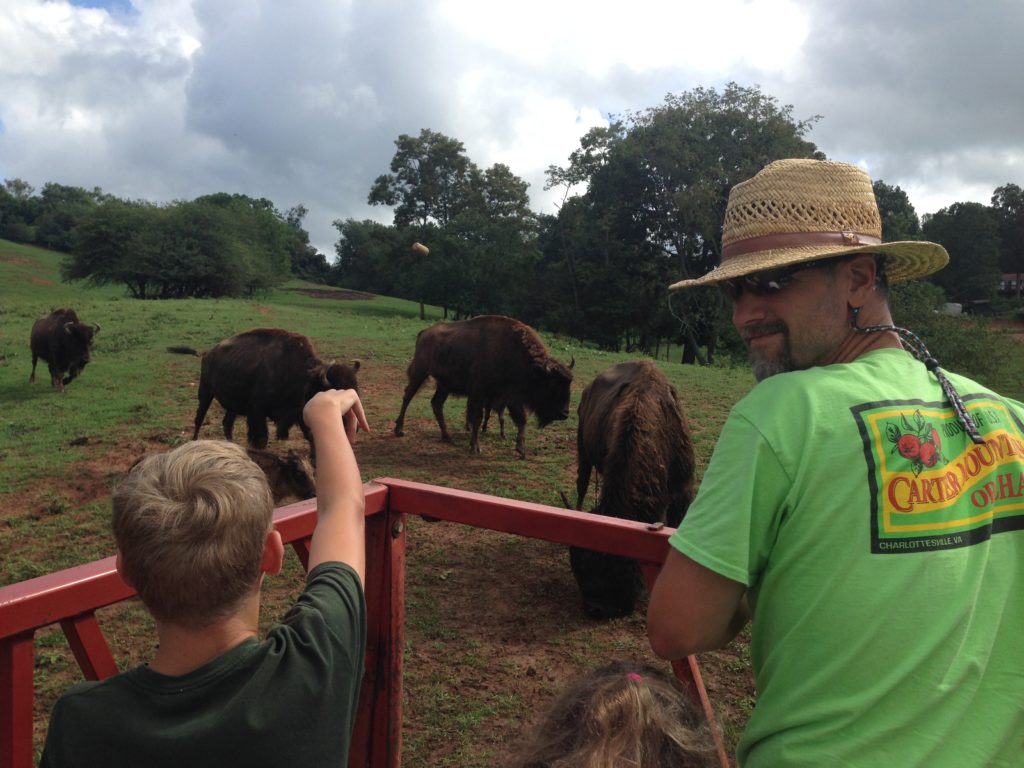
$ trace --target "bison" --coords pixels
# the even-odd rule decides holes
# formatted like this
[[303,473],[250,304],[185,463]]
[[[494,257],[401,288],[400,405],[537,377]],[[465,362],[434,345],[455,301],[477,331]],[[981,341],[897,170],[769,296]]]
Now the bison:
[[[279,505],[284,501],[309,499],[316,495],[314,473],[311,464],[295,450],[290,448],[285,459],[269,451],[249,448],[245,451],[249,457],[265,474],[275,505]],[[129,468],[129,472],[150,455],[146,454],[135,459]],[[187,348],[181,347],[177,350],[184,353]]]
[[[237,415],[246,415],[249,447],[264,449],[268,441],[267,418],[275,422],[277,439],[287,439],[290,428],[297,424],[310,444],[311,457],[315,456],[312,436],[302,419],[302,408],[319,391],[330,389],[358,389],[356,376],[361,364],[324,363],[317,356],[309,339],[303,335],[276,328],[252,329],[223,340],[202,356],[201,372],[198,390],[198,408],[195,416],[193,439],[197,439],[211,401],[215,398],[225,410],[222,425],[226,439],[232,440],[234,421]],[[189,348],[171,347],[170,351],[196,353]]]
[[246,453],[263,471],[266,476],[272,492],[275,504],[279,505],[286,500],[304,500],[314,497],[316,493],[314,473],[310,462],[293,449],[289,449],[285,459],[269,451],[249,448]]
[[423,330],[417,336],[414,355],[407,370],[408,382],[394,430],[395,436],[402,436],[407,407],[428,376],[433,376],[436,382],[436,390],[431,400],[432,409],[441,430],[441,440],[451,442],[443,412],[444,402],[450,394],[467,397],[467,418],[471,428],[470,450],[479,454],[479,432],[485,406],[504,405],[517,428],[516,449],[521,458],[525,458],[525,428],[528,411],[535,413],[539,427],[568,417],[572,368],[552,358],[537,333],[529,326],[510,317],[485,315],[466,320],[438,323]]
[[[637,361],[618,364],[601,373],[584,390],[579,407],[577,440],[578,460],[576,509],[582,510],[593,467],[602,475],[600,498],[593,512],[626,519],[677,526],[693,498],[694,457],[692,441],[677,392],[653,361]],[[571,567],[582,594],[584,612],[593,619],[608,619],[632,613],[643,586],[638,566],[634,560],[574,547],[570,548]]]
[[81,373],[91,358],[91,349],[94,337],[100,330],[98,323],[88,324],[80,322],[75,311],[69,307],[53,310],[47,317],[36,320],[31,330],[30,345],[32,356],[32,367],[29,382],[34,384],[37,361],[41,357],[48,365],[52,386],[63,393],[66,386]]

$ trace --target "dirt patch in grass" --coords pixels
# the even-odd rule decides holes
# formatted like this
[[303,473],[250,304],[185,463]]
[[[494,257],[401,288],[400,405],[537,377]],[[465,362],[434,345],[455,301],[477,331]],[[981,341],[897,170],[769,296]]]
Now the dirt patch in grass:
[[346,300],[367,300],[377,298],[374,294],[351,290],[337,289],[292,289],[297,292],[310,297],[321,299]]
[[[584,617],[564,546],[454,524],[425,522],[412,516],[407,525],[406,635],[404,692],[403,767],[449,766],[489,767],[499,765],[521,732],[574,675],[613,659],[634,659],[665,665],[654,657],[646,640],[643,606],[631,617],[600,623]],[[528,459],[520,460],[514,451],[514,428],[502,439],[495,425],[482,437],[482,456],[468,453],[468,437],[461,429],[463,401],[453,400],[447,412],[455,443],[443,444],[429,408],[429,388],[419,394],[407,416],[405,437],[394,437],[393,426],[405,377],[401,367],[380,364],[362,373],[360,386],[373,432],[360,435],[356,448],[364,480],[388,475],[559,506],[558,492],[575,487],[575,420],[539,430],[532,421],[526,432]],[[0,548],[25,560],[28,574],[32,561],[52,562],[55,546],[69,565],[114,553],[109,528],[109,492],[140,454],[165,449],[191,437],[192,411],[180,413],[179,429],[167,433],[93,437],[81,446],[82,458],[58,478],[0,497]],[[700,656],[701,671],[731,751],[755,700],[746,635],[725,650]],[[43,651],[37,669],[36,735],[42,739],[52,701],[81,676],[58,629],[41,633]],[[122,669],[140,663],[151,656],[154,642],[150,620],[134,601],[104,610],[101,621]],[[303,574],[292,554],[284,574],[266,582],[262,623],[266,628],[282,615],[300,589]],[[296,429],[288,441],[272,441],[269,448],[282,454],[289,448],[306,451],[305,442]],[[220,410],[215,405],[203,430],[203,437],[220,437]],[[243,419],[236,425],[236,442],[246,439]]]

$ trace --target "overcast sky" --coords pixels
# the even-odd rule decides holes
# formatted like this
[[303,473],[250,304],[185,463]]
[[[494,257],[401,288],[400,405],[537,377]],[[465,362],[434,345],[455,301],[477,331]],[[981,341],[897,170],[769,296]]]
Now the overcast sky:
[[0,4],[0,178],[22,178],[38,190],[47,182],[93,188],[121,197],[166,202],[222,191],[269,198],[283,212],[300,202],[310,210],[304,223],[315,246],[333,260],[337,218],[369,218],[391,223],[391,210],[365,204],[373,179],[388,171],[396,137],[429,128],[464,142],[468,157],[482,169],[501,162],[529,183],[533,209],[554,214],[557,196],[543,191],[545,167],[564,164],[584,133],[613,115],[660,105],[665,95],[737,81],[794,106],[795,119],[822,115],[808,136],[829,158],[862,164],[874,178],[905,189],[920,216],[961,200],[988,203],[994,188],[1010,181],[1024,187],[1024,79],[1021,75],[1024,5],[1020,0],[820,0],[524,0],[501,4],[483,0],[3,0]]

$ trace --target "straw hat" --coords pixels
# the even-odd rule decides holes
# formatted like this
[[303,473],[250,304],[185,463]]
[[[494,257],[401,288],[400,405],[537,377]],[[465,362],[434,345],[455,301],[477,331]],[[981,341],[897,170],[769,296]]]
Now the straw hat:
[[931,274],[947,264],[949,257],[942,245],[923,241],[905,241],[882,243],[880,215],[869,176],[859,167],[839,162],[789,158],[771,163],[752,178],[733,187],[730,193],[724,220],[721,264],[701,278],[678,281],[669,290],[716,283],[756,272],[802,263],[844,253],[872,253],[887,255],[886,269],[889,282],[894,283]]

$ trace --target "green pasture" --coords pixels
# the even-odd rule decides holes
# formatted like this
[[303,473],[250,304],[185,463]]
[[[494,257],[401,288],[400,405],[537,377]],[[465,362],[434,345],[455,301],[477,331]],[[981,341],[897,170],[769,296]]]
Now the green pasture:
[[[389,439],[405,383],[404,372],[420,329],[442,318],[441,309],[427,306],[422,320],[418,303],[382,297],[338,301],[314,295],[328,289],[295,281],[252,299],[139,301],[129,298],[121,287],[62,283],[60,275],[61,254],[0,240],[0,552],[0,586],[107,556],[114,552],[109,529],[109,498],[95,498],[96,478],[113,488],[123,474],[124,458],[191,439],[199,365],[197,357],[167,353],[166,347],[186,345],[201,351],[230,335],[255,327],[280,327],[308,335],[323,359],[360,360],[360,383],[373,434],[364,440]],[[446,409],[457,446],[441,446],[430,410],[430,383],[413,401],[407,416],[407,433],[395,450],[375,452],[357,446],[363,478],[396,476],[555,505],[561,489],[572,495],[575,466],[575,410],[582,388],[600,371],[631,356],[605,353],[569,339],[543,334],[552,354],[566,362],[575,358],[572,416],[539,431],[532,420],[527,432],[528,460],[519,460],[512,449],[512,434],[502,443],[493,424],[481,457],[469,458],[461,430],[465,401],[451,397]],[[409,766],[437,765],[432,755],[454,730],[461,734],[450,764],[489,765],[495,759],[484,732],[495,722],[526,722],[532,715],[516,697],[502,694],[460,697],[441,706],[445,693],[428,672],[412,665],[405,684],[420,718],[407,734],[404,761]],[[30,384],[29,334],[33,321],[62,306],[74,307],[83,321],[101,324],[89,366],[61,395],[51,388],[45,363],[38,364],[36,384]],[[701,472],[729,408],[752,384],[744,369],[686,367],[665,362],[662,367],[685,396]],[[428,575],[424,584],[412,579],[406,588],[412,648],[418,632],[432,644],[458,629],[447,625],[442,604]],[[58,631],[40,632],[43,651],[36,679],[42,711],[79,675]],[[126,665],[146,659],[150,628],[145,615],[131,604],[113,609],[113,641]],[[280,596],[268,597],[268,623],[295,591],[283,583]],[[204,436],[220,437],[221,410],[215,403],[207,417]],[[600,628],[588,628],[579,653],[584,657],[600,646]],[[432,708],[459,721],[443,725],[422,714]]]
[[[0,240],[0,501],[4,506],[0,519],[8,529],[30,525],[22,515],[31,511],[31,526],[36,539],[60,532],[62,514],[72,503],[76,461],[102,462],[104,454],[137,440],[141,454],[147,440],[173,444],[190,438],[199,363],[196,357],[167,353],[167,346],[186,345],[201,351],[232,334],[255,327],[280,327],[308,335],[323,359],[361,360],[360,380],[377,392],[365,402],[373,429],[389,432],[399,409],[406,366],[419,330],[443,317],[440,308],[428,306],[422,321],[418,303],[384,297],[361,300],[332,300],[305,294],[302,290],[323,291],[324,287],[293,281],[273,291],[247,299],[201,300],[134,300],[119,286],[94,287],[61,282],[59,268],[62,254]],[[83,321],[101,324],[89,366],[61,395],[52,390],[44,362],[38,363],[36,384],[28,384],[31,362],[28,340],[33,321],[64,305],[74,307]],[[702,368],[662,362],[664,370],[684,394],[702,468],[706,462],[718,430],[730,406],[752,383],[743,368]],[[553,494],[538,487],[564,488],[565,470],[575,464],[574,439],[557,440],[557,450],[537,454],[526,462],[502,460],[467,482],[471,489],[553,504]],[[571,339],[544,336],[553,354],[566,362],[575,357],[574,400],[598,371],[629,357],[588,348]],[[31,572],[63,567],[109,553],[86,550],[57,556],[35,553]],[[385,475],[404,476],[401,464],[392,460],[379,466],[362,463],[364,479]],[[0,567],[0,585],[24,577],[27,570],[8,566],[20,560],[12,551]],[[429,383],[410,406],[409,417],[429,418]],[[460,425],[465,402],[453,397],[446,407],[452,427]],[[207,416],[206,435],[217,435],[221,413],[216,403]],[[570,420],[550,426],[548,432],[575,430],[574,404]],[[434,432],[408,435],[409,440],[437,439]],[[10,509],[12,503],[24,506],[27,492],[32,510]],[[87,518],[102,526],[102,509]],[[528,449],[536,429],[532,421],[527,433]]]
[[[509,436],[502,444],[493,421],[481,457],[469,457],[461,429],[465,400],[451,397],[445,409],[457,445],[441,446],[430,410],[430,383],[411,403],[403,443],[383,443],[389,450],[372,451],[372,440],[390,440],[417,332],[443,317],[440,308],[427,306],[422,320],[418,303],[384,297],[339,300],[323,297],[328,288],[295,281],[250,299],[141,301],[129,298],[120,286],[93,287],[60,281],[61,254],[0,240],[0,553],[0,586],[110,555],[109,499],[95,494],[96,477],[113,487],[121,476],[126,457],[191,439],[199,365],[197,357],[167,353],[166,347],[186,345],[202,351],[226,337],[254,327],[279,327],[308,335],[323,359],[360,360],[360,385],[373,433],[357,451],[364,480],[389,475],[548,504],[558,504],[558,490],[574,495],[576,407],[583,388],[599,371],[635,355],[607,353],[568,338],[542,334],[554,357],[575,361],[571,418],[538,431],[532,419],[527,431],[527,461],[515,457]],[[414,768],[441,764],[431,756],[455,742],[460,744],[442,764],[491,766],[509,732],[495,742],[487,735],[495,728],[528,721],[533,713],[514,696],[500,691],[466,691],[452,699],[450,670],[407,665],[406,688],[415,722],[405,737],[405,764]],[[700,477],[728,410],[753,384],[748,367],[698,367],[658,361],[681,394],[693,435]],[[39,363],[36,383],[30,385],[29,332],[34,321],[60,306],[73,306],[83,321],[101,324],[89,365],[61,396],[51,388],[45,363]],[[445,621],[444,596],[435,582],[455,580],[459,559],[442,547],[432,551],[426,534],[416,543],[419,566],[430,571],[409,581],[407,593],[408,650],[451,659],[449,641],[463,630]],[[595,652],[624,653],[643,645],[640,615],[627,619],[619,635],[566,618],[566,638],[544,640],[564,644],[584,665]],[[58,631],[42,632],[37,678],[42,712],[78,673]],[[151,629],[137,605],[116,608],[116,649],[125,664],[144,660]],[[1014,346],[998,350],[1013,397],[1024,395],[1024,358]],[[486,678],[487,655],[457,641],[461,666]],[[731,744],[749,712],[739,704],[723,724]],[[204,436],[219,437],[221,410],[215,403],[207,417]],[[279,608],[292,600],[295,589],[284,583],[268,603]],[[495,554],[489,539],[476,557],[482,570]],[[535,542],[509,541],[529,561]],[[471,536],[460,539],[460,556],[469,556]],[[628,648],[608,647],[625,630]],[[733,663],[747,669],[746,656],[741,652]],[[298,579],[296,563],[287,571]]]

